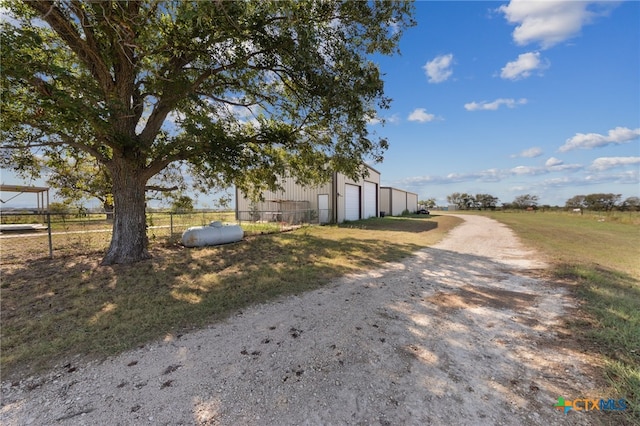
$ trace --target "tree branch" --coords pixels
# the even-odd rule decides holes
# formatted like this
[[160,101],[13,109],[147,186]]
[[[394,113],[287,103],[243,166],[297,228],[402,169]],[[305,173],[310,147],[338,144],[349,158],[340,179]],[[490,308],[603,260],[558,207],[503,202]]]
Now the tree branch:
[[208,93],[200,92],[197,91],[194,93],[200,96],[208,98],[218,102],[234,106],[249,108],[249,107],[259,105],[259,102],[255,102],[243,103],[217,97]]
[[3,145],[3,148],[12,149],[20,149],[41,147],[54,146],[62,146],[67,145],[85,152],[95,157],[99,162],[106,163],[109,159],[104,156],[96,147],[82,143],[76,142],[76,139],[69,135],[60,132],[53,128],[53,127],[43,123],[25,122],[25,124],[34,128],[40,130],[49,135],[58,135],[62,141],[57,142],[49,139],[47,142],[37,143],[31,144],[30,142],[26,147],[23,145],[17,145],[7,146]]
[[[40,14],[43,20],[48,23],[55,32],[62,38],[85,65],[104,90],[105,94],[110,92],[113,86],[113,82],[110,72],[98,50],[90,47],[88,42],[84,40],[75,27],[70,19],[66,18],[55,1],[32,1],[25,4]],[[82,16],[77,17],[82,21]]]
[[174,191],[179,189],[179,187],[178,186],[168,187],[163,187],[155,185],[149,185],[145,186],[145,191],[149,191],[168,192]]
[[[155,105],[143,130],[140,135],[140,139],[146,144],[150,146],[165,120],[167,116],[173,109],[178,100],[190,93],[197,93],[199,87],[208,79],[213,76],[233,68],[237,67],[253,57],[268,52],[267,50],[259,50],[248,54],[232,63],[224,65],[220,65],[219,67],[205,70],[199,75],[195,79],[188,87],[181,92],[177,93],[174,82],[177,78],[171,81],[163,90],[163,94],[170,93],[170,95],[164,96]],[[185,71],[184,67],[191,61],[183,57],[177,59],[175,65],[181,64],[180,68]]]
[[186,156],[185,152],[180,151],[170,155],[159,158],[154,159],[147,167],[144,172],[144,175],[149,179],[157,174],[163,170],[167,166],[172,163],[176,161],[185,160]]
[[97,53],[99,50],[98,44],[93,30],[94,24],[90,22],[90,18],[85,12],[81,4],[78,0],[73,0],[71,3],[71,7],[79,18],[80,23],[82,26],[86,41],[89,48]]

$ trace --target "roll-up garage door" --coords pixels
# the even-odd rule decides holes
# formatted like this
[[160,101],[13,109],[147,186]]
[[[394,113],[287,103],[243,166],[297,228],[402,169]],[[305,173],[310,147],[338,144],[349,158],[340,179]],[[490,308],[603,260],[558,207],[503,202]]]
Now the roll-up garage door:
[[364,218],[377,217],[377,184],[370,182],[364,182]]
[[345,220],[360,220],[360,187],[355,185],[345,184]]

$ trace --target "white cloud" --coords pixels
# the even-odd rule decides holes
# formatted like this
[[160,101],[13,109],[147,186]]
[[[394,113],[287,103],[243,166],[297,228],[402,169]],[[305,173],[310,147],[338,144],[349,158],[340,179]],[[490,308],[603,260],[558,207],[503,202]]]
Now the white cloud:
[[535,176],[557,172],[583,170],[583,166],[579,164],[565,164],[560,160],[552,157],[546,161],[544,166],[517,166],[509,170],[509,174],[519,176]]
[[640,164],[640,157],[601,157],[594,160],[590,168],[594,170],[601,171],[617,167],[621,167],[631,165]]
[[434,176],[432,175],[408,177],[392,183],[400,187],[420,187],[428,184],[432,185],[437,184],[450,184],[454,183],[475,181],[490,182],[498,182],[500,179],[500,171],[496,169],[489,169],[484,171],[472,173],[451,173],[444,176]]
[[[609,183],[624,184],[633,184],[637,185],[640,181],[640,172],[637,170],[632,170],[619,173],[613,173],[609,172],[605,173],[599,173],[599,171],[592,175],[585,176],[583,180],[579,183],[587,185],[600,184],[604,183],[609,184]],[[634,191],[635,194],[638,191]]]
[[430,183],[438,183],[439,179],[438,177],[430,176],[415,176],[411,177],[404,178],[398,181],[399,186],[421,186]]
[[571,171],[575,171],[585,168],[581,165],[579,164],[565,164],[561,163],[559,164],[551,165],[547,165],[545,166],[548,172],[553,172]]
[[556,166],[561,165],[564,163],[563,161],[558,159],[554,157],[551,157],[545,162],[545,166],[548,167],[552,167]]
[[399,120],[398,114],[394,114],[388,117],[382,117],[378,116],[370,117],[367,118],[367,124],[372,125],[384,124],[388,123],[395,124],[399,123],[400,119]]
[[451,67],[453,63],[453,54],[447,54],[445,55],[440,55],[435,58],[431,61],[427,62],[423,67],[427,76],[429,77],[429,83],[440,83],[446,81],[452,74]]
[[533,147],[528,149],[524,150],[518,154],[514,154],[510,156],[513,158],[521,157],[524,158],[534,158],[539,156],[542,155],[543,151],[538,147]]
[[387,120],[389,123],[396,124],[400,122],[400,118],[398,114],[394,114],[387,119]]
[[368,118],[367,119],[367,124],[372,125],[376,125],[381,123],[382,121],[380,118],[376,117],[370,117]]
[[543,71],[549,67],[548,61],[542,62],[540,59],[540,52],[527,52],[519,55],[515,61],[509,62],[502,68],[500,76],[504,79],[516,80],[529,77],[533,71]]
[[604,135],[595,133],[578,133],[574,136],[566,140],[565,144],[559,148],[560,153],[575,149],[589,149],[614,144],[621,144],[629,142],[640,137],[640,128],[635,129],[631,129],[624,127],[617,127],[608,131],[608,135]]
[[564,164],[564,161],[561,160],[554,157],[550,157],[545,163],[545,167],[548,172],[553,172],[572,171],[583,169],[583,166],[579,164]]
[[634,184],[636,185],[640,183],[640,171],[636,170],[630,170],[613,176],[617,179],[614,183]]
[[436,119],[435,115],[425,112],[427,111],[423,108],[417,108],[408,116],[408,120],[411,121],[417,121],[422,123],[425,122],[430,122],[435,120]]
[[[539,43],[541,47],[545,49],[578,35],[584,25],[588,24],[597,16],[606,14],[611,8],[617,5],[613,2],[583,1],[569,1],[563,0],[549,1],[512,0],[509,4],[499,7],[498,11],[504,13],[505,17],[509,23],[517,25],[513,32],[513,39],[519,45],[526,45],[530,43]],[[594,11],[592,7],[601,7],[601,11]]]
[[509,108],[514,108],[519,105],[523,105],[527,103],[527,99],[522,98],[518,100],[501,98],[491,102],[486,102],[484,101],[479,103],[475,101],[464,105],[464,108],[469,111],[486,110],[497,110],[501,105],[505,105]]
[[511,173],[515,175],[536,175],[543,174],[547,172],[545,169],[538,167],[520,166],[516,166],[510,170]]
[[475,177],[469,174],[451,173],[444,177],[444,181],[449,182],[461,182],[471,180]]
[[444,181],[441,183],[452,183],[469,181],[490,182],[499,182],[504,176],[504,172],[498,169],[492,168],[477,172],[467,173],[451,173],[442,179]]
[[546,179],[543,183],[544,186],[557,187],[567,186],[574,183],[575,181],[576,180],[567,176],[562,176],[564,177],[559,177],[548,179]]
[[508,189],[509,192],[513,194],[527,193],[531,193],[531,186],[516,185],[514,186],[510,186]]
[[484,182],[499,182],[502,178],[503,173],[499,170],[494,168],[490,169],[489,169],[479,172],[478,175],[479,180],[483,181]]

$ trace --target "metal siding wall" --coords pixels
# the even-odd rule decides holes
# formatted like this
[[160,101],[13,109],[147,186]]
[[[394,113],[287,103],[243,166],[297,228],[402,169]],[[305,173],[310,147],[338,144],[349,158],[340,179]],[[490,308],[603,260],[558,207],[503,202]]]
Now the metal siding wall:
[[391,208],[391,188],[387,187],[381,187],[380,190],[380,209],[379,207],[380,212],[385,212],[386,215],[392,215]]
[[[267,191],[263,192],[263,197],[265,201],[274,200],[305,201],[309,201],[309,208],[314,209],[318,209],[318,194],[332,194],[332,186],[330,182],[316,187],[304,187],[295,183],[294,178],[286,178],[280,182],[284,189],[277,191]],[[239,190],[236,201],[237,211],[249,211],[253,203],[248,199],[244,193]],[[329,205],[329,209],[332,209],[332,200],[330,195]]]
[[374,217],[377,217],[379,215],[380,207],[380,173],[368,166],[369,171],[369,175],[366,179],[366,181],[371,183],[375,185],[375,210]]
[[[262,194],[265,200],[276,200],[274,199],[297,201],[309,201],[311,209],[318,209],[318,194],[329,194],[329,208],[332,212],[330,218],[334,217],[334,211],[337,212],[336,218],[339,223],[345,221],[345,184],[351,184],[363,187],[363,180],[353,181],[341,173],[337,173],[335,178],[337,191],[340,196],[335,197],[332,181],[317,187],[304,187],[296,184],[294,178],[285,178],[280,182],[285,191],[266,191]],[[236,202],[236,212],[246,211],[250,211],[252,202],[241,191],[237,191]],[[379,186],[380,180],[380,173],[369,167],[369,176],[365,179]],[[363,190],[361,190],[360,201],[361,209],[363,205]]]
[[414,193],[407,192],[407,208],[411,213],[415,213],[417,212],[418,204],[418,195]]
[[248,211],[249,209],[249,201],[246,197],[246,196],[243,192],[236,188],[236,219],[238,219],[238,213],[244,211]]
[[392,208],[393,210],[392,215],[397,216],[401,215],[406,208],[406,192],[398,189],[392,188]]
[[338,172],[335,177],[336,181],[336,188],[337,192],[336,197],[336,210],[337,214],[336,219],[338,223],[342,223],[345,219],[345,185],[346,177]]
[[367,181],[375,183],[379,186],[378,187],[380,186],[380,176],[381,176],[379,172],[369,167],[369,175],[366,179]]

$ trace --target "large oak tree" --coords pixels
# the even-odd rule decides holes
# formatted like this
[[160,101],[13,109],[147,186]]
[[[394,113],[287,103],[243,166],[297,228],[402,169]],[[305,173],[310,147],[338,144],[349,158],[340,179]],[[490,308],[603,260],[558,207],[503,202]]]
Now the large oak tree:
[[302,183],[319,182],[334,170],[356,177],[364,160],[379,161],[388,143],[367,131],[367,121],[388,105],[379,69],[372,59],[377,54],[395,54],[402,31],[413,23],[410,2],[352,1],[110,1],[54,0],[5,3],[13,16],[2,24],[2,163],[23,171],[31,168],[37,173],[37,158],[68,158],[90,155],[106,170],[112,183],[115,211],[112,240],[102,264],[135,262],[149,257],[145,225],[145,187],[150,180],[170,165],[186,167],[200,185],[210,186],[234,184],[246,191],[277,185],[277,177],[289,172]]

